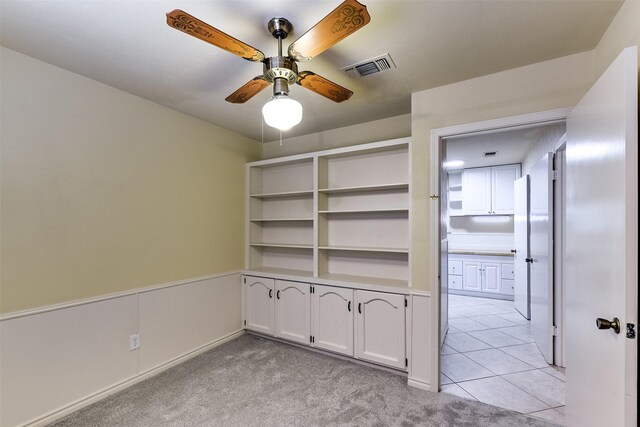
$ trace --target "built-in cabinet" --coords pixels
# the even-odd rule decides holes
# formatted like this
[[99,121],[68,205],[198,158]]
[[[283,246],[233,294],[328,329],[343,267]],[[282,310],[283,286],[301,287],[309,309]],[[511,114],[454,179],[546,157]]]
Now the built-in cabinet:
[[395,140],[249,163],[247,167],[248,188],[247,255],[248,269],[259,272],[288,274],[306,277],[318,277],[358,283],[369,283],[409,287],[409,249],[410,245],[409,202],[409,161],[408,138]]
[[514,266],[511,256],[456,255],[451,254],[448,259],[449,263],[448,277],[449,291],[452,293],[483,296],[497,296],[502,298],[507,297],[511,300],[514,292],[513,288],[514,284],[513,277]]
[[520,164],[510,164],[497,166],[465,169],[461,171],[453,171],[449,173],[449,216],[472,215],[512,215],[514,211],[514,197],[513,186],[514,181],[520,177],[521,171]]
[[307,283],[251,276],[243,276],[245,326],[247,330],[315,347],[406,371],[406,311],[407,301],[405,295]]

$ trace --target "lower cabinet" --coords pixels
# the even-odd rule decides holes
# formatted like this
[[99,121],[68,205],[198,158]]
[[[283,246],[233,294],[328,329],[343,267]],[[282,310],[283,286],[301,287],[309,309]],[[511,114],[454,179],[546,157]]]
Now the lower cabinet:
[[244,277],[244,284],[245,306],[245,325],[246,329],[262,333],[274,335],[274,301],[273,297],[274,287],[274,279],[255,277]]
[[354,306],[353,302],[354,290],[350,289],[327,286],[313,285],[314,290],[312,296],[312,324],[313,346],[350,356],[354,356],[353,343],[353,328],[354,318],[353,314]]
[[449,255],[449,264],[462,264],[461,273],[452,276],[450,270],[448,278],[449,290],[456,291],[469,292],[469,295],[486,294],[483,296],[490,296],[493,294],[498,294],[503,297],[513,295],[513,263],[507,262],[503,262],[502,257],[498,256],[468,255]]
[[296,342],[303,343],[308,343],[311,334],[310,321],[310,284],[280,280],[276,280],[275,285],[275,336]]
[[245,304],[245,329],[308,345],[352,357],[400,369],[406,369],[405,330],[405,296],[401,295],[347,288],[249,276],[244,276],[243,281]]
[[378,292],[363,291],[357,290],[356,295],[356,303],[357,307],[356,318],[356,351],[355,356],[360,359],[366,360],[403,369],[405,368],[405,296]]

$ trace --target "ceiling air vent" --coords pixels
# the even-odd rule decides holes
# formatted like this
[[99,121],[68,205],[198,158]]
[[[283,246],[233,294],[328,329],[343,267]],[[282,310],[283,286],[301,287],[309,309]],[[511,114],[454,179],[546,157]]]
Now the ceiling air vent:
[[341,68],[350,78],[359,78],[397,68],[395,64],[388,53],[383,55],[357,63]]
[[484,152],[483,155],[485,157],[495,157],[497,155],[497,151],[492,151],[490,152]]

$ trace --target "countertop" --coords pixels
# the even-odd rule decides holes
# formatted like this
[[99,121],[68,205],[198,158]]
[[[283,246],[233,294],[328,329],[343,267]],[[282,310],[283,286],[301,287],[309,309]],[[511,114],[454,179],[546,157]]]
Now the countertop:
[[447,252],[450,254],[469,255],[476,255],[499,256],[505,256],[512,257],[515,255],[508,249],[499,250],[493,249],[451,249]]

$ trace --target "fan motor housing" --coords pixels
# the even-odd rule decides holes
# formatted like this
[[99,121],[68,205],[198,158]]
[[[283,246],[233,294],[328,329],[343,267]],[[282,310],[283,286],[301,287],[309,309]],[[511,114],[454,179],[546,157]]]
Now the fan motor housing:
[[264,60],[263,74],[265,79],[270,83],[272,83],[277,79],[283,79],[287,80],[289,84],[294,84],[297,80],[298,74],[298,70],[296,62],[287,57],[277,56],[275,57],[271,57]]

